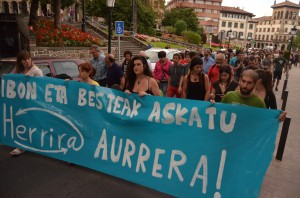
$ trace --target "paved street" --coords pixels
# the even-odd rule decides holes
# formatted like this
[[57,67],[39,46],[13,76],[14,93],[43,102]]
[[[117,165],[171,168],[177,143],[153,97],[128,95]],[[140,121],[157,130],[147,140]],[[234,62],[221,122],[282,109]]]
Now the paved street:
[[[300,125],[300,111],[299,98],[300,88],[300,68],[293,67],[289,74],[288,85],[287,85],[289,92],[288,101],[286,109],[290,118],[291,116],[291,123],[284,153],[282,161],[278,161],[274,157],[266,175],[260,194],[260,198],[300,198],[300,135],[299,131]],[[281,96],[284,77],[283,77],[279,91],[275,93],[276,95],[278,108],[281,108]],[[279,132],[277,136],[276,147],[274,154],[275,157],[276,155],[277,144],[279,140],[281,130],[281,126]]]
[[[64,197],[138,197],[169,197],[169,196],[151,189],[146,188],[111,176],[82,167],[74,165],[69,165],[68,163],[46,157],[28,152],[19,157],[13,158],[8,153],[13,149],[2,145],[0,148],[0,198],[53,197],[57,198]],[[300,198],[300,136],[298,128],[300,128],[300,108],[299,104],[300,82],[300,68],[293,68],[290,73],[288,85],[289,93],[287,108],[288,114],[292,119],[284,155],[282,161],[273,160],[266,175],[260,195],[260,198]],[[282,80],[279,92],[276,92],[278,108],[282,107],[280,98],[283,82]],[[277,153],[275,148],[274,156]]]

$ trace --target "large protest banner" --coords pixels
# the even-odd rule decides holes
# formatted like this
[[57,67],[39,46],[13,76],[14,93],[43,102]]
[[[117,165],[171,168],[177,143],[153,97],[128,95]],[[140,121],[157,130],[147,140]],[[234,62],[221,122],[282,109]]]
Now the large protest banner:
[[148,96],[141,98],[134,94],[128,96],[122,92],[78,82],[61,80],[44,77],[32,77],[20,75],[5,75],[1,82],[1,123],[0,143],[17,147],[87,167],[179,197],[244,197],[258,197],[261,185],[266,171],[272,158],[275,139],[279,124],[278,118],[280,111],[262,109],[236,105],[216,104],[212,105],[208,102]]

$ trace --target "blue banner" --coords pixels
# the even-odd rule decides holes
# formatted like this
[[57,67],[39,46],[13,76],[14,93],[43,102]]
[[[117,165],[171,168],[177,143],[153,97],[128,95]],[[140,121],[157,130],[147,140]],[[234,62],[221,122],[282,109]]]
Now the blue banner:
[[276,135],[279,125],[279,119],[280,111],[270,110],[236,105],[216,104],[212,105],[208,102],[170,98],[147,96],[141,98],[134,94],[130,95],[114,90],[78,82],[62,80],[44,77],[32,77],[14,74],[4,76],[1,82],[1,117],[0,126],[1,130],[0,139],[1,143],[77,164],[155,189],[159,191],[179,197],[238,197],[258,197],[263,179],[272,157]]

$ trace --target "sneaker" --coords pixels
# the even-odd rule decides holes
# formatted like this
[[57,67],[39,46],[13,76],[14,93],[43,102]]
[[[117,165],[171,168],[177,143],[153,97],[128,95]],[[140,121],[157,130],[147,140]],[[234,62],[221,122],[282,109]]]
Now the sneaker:
[[278,88],[276,86],[275,91],[278,91]]
[[17,148],[14,149],[14,150],[9,153],[13,156],[18,156],[25,152],[24,150]]

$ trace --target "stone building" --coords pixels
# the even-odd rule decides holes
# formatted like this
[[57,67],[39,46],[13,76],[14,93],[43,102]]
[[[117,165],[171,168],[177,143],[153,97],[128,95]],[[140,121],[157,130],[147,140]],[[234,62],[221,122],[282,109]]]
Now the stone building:
[[219,38],[222,38],[222,43],[224,43],[224,41],[229,41],[229,37],[230,37],[231,43],[241,48],[246,47],[246,44],[249,43],[250,47],[253,42],[257,21],[252,20],[252,19],[255,15],[252,13],[246,11],[239,8],[223,6],[220,12],[219,33]]
[[286,0],[286,1],[277,4],[275,0],[274,5],[272,5],[273,11],[272,16],[266,16],[259,18],[255,19],[258,23],[256,30],[255,38],[256,42],[256,46],[254,47],[260,48],[283,49],[287,49],[288,42],[291,35],[291,30],[295,25],[299,31],[299,15],[300,3],[296,4]]

